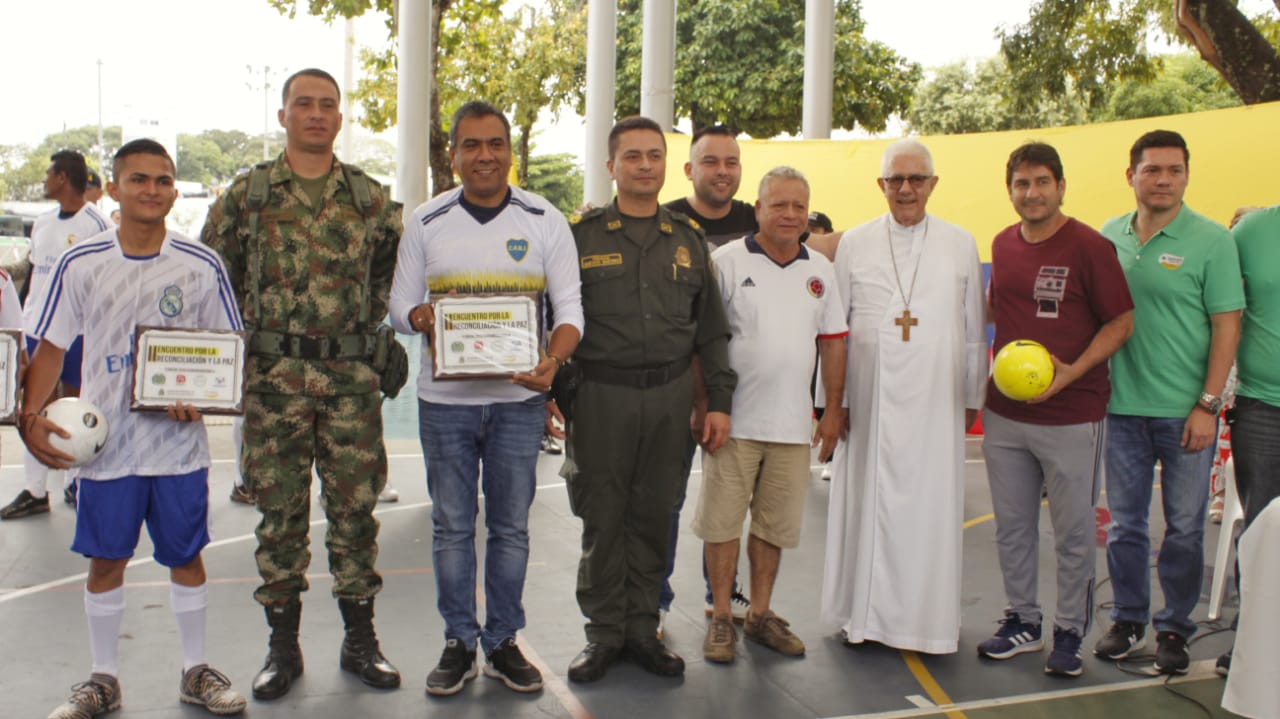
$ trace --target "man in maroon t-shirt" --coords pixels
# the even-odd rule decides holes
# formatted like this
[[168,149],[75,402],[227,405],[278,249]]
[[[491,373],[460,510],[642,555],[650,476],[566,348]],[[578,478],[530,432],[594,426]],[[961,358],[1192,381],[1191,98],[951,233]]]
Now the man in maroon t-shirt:
[[1056,545],[1058,594],[1053,626],[1054,649],[1045,665],[1045,673],[1075,677],[1084,672],[1079,647],[1090,626],[1095,568],[1094,508],[1099,497],[1103,423],[1110,394],[1107,360],[1133,333],[1133,304],[1113,245],[1097,232],[1060,211],[1066,186],[1059,154],[1048,144],[1030,143],[1017,148],[1008,159],[1006,180],[1011,202],[1022,221],[1001,231],[992,242],[992,275],[988,291],[989,318],[995,323],[995,348],[1023,338],[1042,343],[1052,354],[1055,372],[1052,384],[1040,395],[1026,402],[1006,398],[989,382],[984,414],[984,452],[997,527],[996,539],[1008,605],[998,633],[978,645],[978,655],[996,660],[1042,649],[1040,605],[1037,598],[1039,521],[1042,487],[1047,493]]

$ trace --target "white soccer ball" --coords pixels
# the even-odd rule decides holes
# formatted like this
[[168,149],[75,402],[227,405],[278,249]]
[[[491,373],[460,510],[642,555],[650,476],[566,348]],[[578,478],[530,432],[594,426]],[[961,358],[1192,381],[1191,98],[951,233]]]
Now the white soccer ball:
[[69,439],[50,432],[49,438],[50,444],[56,449],[70,455],[75,459],[69,464],[74,467],[82,466],[92,461],[104,448],[109,432],[108,422],[100,409],[89,401],[75,397],[66,397],[57,400],[46,407],[41,414],[71,435]]

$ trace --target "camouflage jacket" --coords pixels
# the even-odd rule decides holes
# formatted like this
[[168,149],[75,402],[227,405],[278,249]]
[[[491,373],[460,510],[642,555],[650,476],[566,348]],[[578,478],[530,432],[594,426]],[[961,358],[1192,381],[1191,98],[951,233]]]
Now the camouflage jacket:
[[[366,220],[357,207],[339,162],[335,159],[318,209],[295,179],[283,153],[274,161],[269,174],[269,199],[258,215],[257,238],[250,238],[249,208],[245,205],[250,173],[241,174],[211,207],[201,235],[202,241],[222,255],[248,330],[261,329],[296,335],[331,336],[369,332],[385,314],[402,227],[402,209],[376,181],[368,182],[374,206],[373,237],[366,238]],[[365,361],[251,357],[248,364],[247,390],[252,392],[325,396],[379,391],[378,375]],[[369,324],[361,327],[358,321],[366,256],[373,252],[370,276]],[[261,252],[260,318],[252,304],[249,266],[255,251]]]

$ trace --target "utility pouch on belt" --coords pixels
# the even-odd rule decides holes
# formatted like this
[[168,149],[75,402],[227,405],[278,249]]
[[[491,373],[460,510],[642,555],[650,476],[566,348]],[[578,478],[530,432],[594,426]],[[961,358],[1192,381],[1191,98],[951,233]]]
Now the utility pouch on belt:
[[574,406],[582,375],[581,364],[571,361],[560,368],[553,379],[549,393],[550,398],[555,401],[566,422],[571,422],[574,411]]
[[380,324],[377,329],[371,366],[380,375],[380,389],[388,398],[395,398],[407,382],[409,371],[409,360],[407,350],[396,338],[394,329],[386,324]]

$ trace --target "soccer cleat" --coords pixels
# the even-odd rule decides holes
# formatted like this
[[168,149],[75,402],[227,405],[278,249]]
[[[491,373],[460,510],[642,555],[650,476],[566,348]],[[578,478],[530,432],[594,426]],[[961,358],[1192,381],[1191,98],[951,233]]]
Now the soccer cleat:
[[539,671],[526,660],[516,643],[514,637],[507,637],[491,652],[487,653],[487,660],[483,670],[486,676],[502,681],[508,688],[518,692],[534,692],[540,690],[543,685],[542,677]]
[[48,715],[48,719],[89,719],[118,709],[121,705],[121,691],[117,679],[109,675],[94,673],[88,681],[77,684],[72,687],[72,693],[68,700]]
[[1153,667],[1156,672],[1162,674],[1184,674],[1188,672],[1190,660],[1186,640],[1181,635],[1171,631],[1159,631],[1157,635],[1157,648],[1156,657]]
[[180,700],[184,703],[202,706],[211,713],[217,715],[231,715],[243,712],[247,704],[246,698],[232,689],[230,680],[223,674],[205,664],[201,664],[185,672],[180,683]]
[[467,649],[459,639],[449,638],[437,665],[428,675],[426,681],[426,693],[436,696],[447,696],[460,692],[466,681],[477,677],[476,654],[475,649]]
[[1010,658],[1021,653],[1039,651],[1043,650],[1042,631],[1041,625],[1023,622],[1018,614],[1013,612],[1006,612],[1005,617],[997,622],[1001,625],[995,635],[977,645],[977,652],[980,657],[999,660]]
[[37,498],[28,491],[24,488],[11,503],[0,509],[0,519],[15,519],[38,514],[49,513],[50,509],[48,495]]
[[1139,650],[1145,646],[1145,626],[1139,623],[1124,621],[1118,621],[1113,624],[1101,640],[1097,642],[1094,649],[1094,654],[1102,659],[1120,660]]
[[1055,627],[1053,635],[1054,647],[1046,663],[1044,670],[1045,674],[1072,677],[1079,677],[1083,672],[1083,664],[1081,656],[1081,638],[1074,630],[1067,630]]

